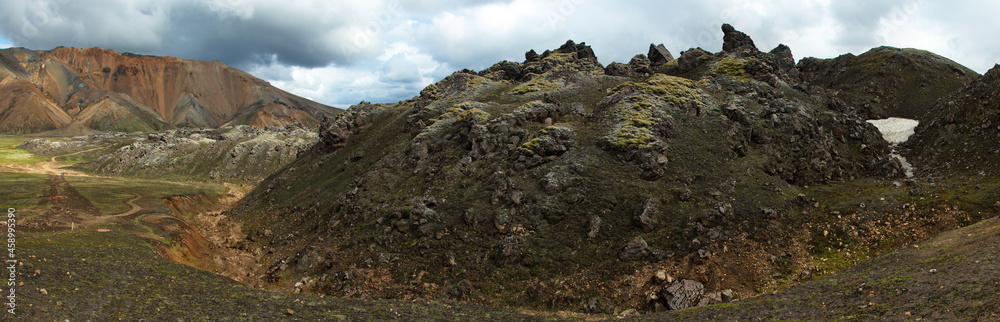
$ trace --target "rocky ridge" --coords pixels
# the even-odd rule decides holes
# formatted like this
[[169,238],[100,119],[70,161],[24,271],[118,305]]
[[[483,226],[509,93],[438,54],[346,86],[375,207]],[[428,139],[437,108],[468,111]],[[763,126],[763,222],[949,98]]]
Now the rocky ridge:
[[[848,92],[808,82],[836,73],[808,67],[825,61],[796,64],[790,49],[782,44],[768,52],[759,51],[748,36],[724,24],[724,51],[712,54],[697,48],[682,52],[677,59],[655,45],[626,64],[601,65],[590,47],[570,41],[555,50],[526,52],[524,62],[500,62],[480,72],[462,70],[424,89],[418,97],[393,104],[360,104],[320,126],[319,142],[282,170],[267,178],[226,216],[242,223],[247,247],[262,250],[260,261],[271,264],[253,274],[275,287],[342,296],[410,299],[447,298],[483,303],[611,313],[623,307],[646,311],[711,303],[717,298],[749,296],[778,284],[806,280],[828,267],[812,262],[818,256],[840,256],[859,247],[874,249],[945,229],[934,224],[932,211],[913,212],[887,198],[857,202],[858,195],[882,189],[877,181],[902,178],[900,165],[875,127],[865,121],[865,109],[837,95]],[[903,68],[937,71],[948,62],[930,59]],[[920,228],[893,234],[883,227],[920,224]],[[951,71],[940,76],[948,82],[960,82],[964,75]],[[660,271],[682,278],[667,283]],[[951,222],[964,223],[976,219],[968,215]]]

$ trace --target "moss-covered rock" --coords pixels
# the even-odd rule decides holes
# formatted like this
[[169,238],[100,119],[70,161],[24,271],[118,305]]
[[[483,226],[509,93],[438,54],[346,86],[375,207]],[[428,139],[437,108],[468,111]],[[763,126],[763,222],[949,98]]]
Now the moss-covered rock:
[[737,58],[732,56],[728,56],[715,63],[710,73],[715,76],[726,75],[740,81],[750,81],[751,79],[750,75],[745,68],[750,64],[758,62],[753,58]]

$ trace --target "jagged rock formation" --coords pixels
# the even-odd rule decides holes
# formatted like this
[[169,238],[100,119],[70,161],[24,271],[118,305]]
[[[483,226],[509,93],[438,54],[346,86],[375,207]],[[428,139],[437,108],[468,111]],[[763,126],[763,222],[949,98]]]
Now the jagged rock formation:
[[744,33],[735,29],[734,27],[727,23],[722,25],[722,30],[724,34],[723,52],[736,52],[741,51],[758,52],[758,49],[751,38]]
[[647,57],[650,61],[650,65],[653,67],[657,67],[675,60],[671,53],[667,50],[663,44],[655,45],[651,44],[649,50]]
[[49,51],[34,51],[21,48],[0,49],[0,133],[36,133],[65,127],[73,123],[75,128],[105,131],[151,131],[178,126],[195,127],[217,127],[225,125],[281,126],[295,123],[314,127],[321,119],[335,115],[339,110],[284,92],[253,76],[218,62],[181,60],[177,58],[138,55],[97,48],[84,49],[60,47]]
[[761,53],[747,36],[726,25],[724,51],[712,54],[700,49],[685,50],[678,59],[659,64],[662,59],[638,55],[630,63],[601,66],[590,47],[570,41],[554,51],[526,52],[524,63],[503,61],[481,72],[462,70],[423,90],[419,97],[393,104],[359,104],[321,126],[318,143],[285,168],[263,181],[230,215],[243,223],[249,247],[263,250],[261,261],[274,264],[255,274],[279,287],[289,286],[304,276],[320,276],[299,286],[302,290],[339,295],[412,299],[448,297],[483,303],[607,311],[595,297],[639,308],[647,304],[646,295],[665,286],[648,278],[656,270],[701,282],[709,295],[729,288],[746,295],[795,269],[829,239],[812,226],[834,220],[816,198],[836,198],[811,194],[807,187],[862,178],[900,178],[902,171],[878,131],[858,114],[841,109],[833,90],[805,83],[788,46]]

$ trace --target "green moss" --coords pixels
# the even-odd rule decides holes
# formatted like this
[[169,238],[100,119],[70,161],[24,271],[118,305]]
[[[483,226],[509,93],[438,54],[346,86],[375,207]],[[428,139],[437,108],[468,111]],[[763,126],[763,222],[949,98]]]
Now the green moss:
[[420,92],[420,96],[423,97],[431,99],[436,99],[439,91],[438,87],[435,84],[431,84],[427,86]]
[[14,208],[20,211],[31,209],[39,206],[44,197],[45,191],[49,188],[45,183],[47,176],[43,175],[0,172],[0,198],[3,202],[3,207],[8,208]]
[[616,87],[613,91],[617,91],[624,88],[632,88],[644,94],[655,95],[674,103],[681,103],[685,101],[693,101],[699,105],[703,104],[697,99],[701,96],[697,89],[694,82],[688,79],[656,73],[644,82],[627,82]]
[[489,81],[490,80],[486,78],[481,76],[475,75],[470,77],[467,81],[467,87],[472,88],[488,83]]
[[656,140],[650,128],[662,119],[653,115],[655,106],[646,102],[638,102],[626,107],[620,107],[615,115],[619,115],[619,122],[617,127],[611,133],[604,137],[605,141],[615,148],[622,149],[634,144],[641,148],[650,148]]
[[539,138],[535,138],[523,143],[519,148],[518,146],[518,151],[528,154],[535,154],[534,150],[541,141],[541,139]]
[[750,74],[746,71],[746,66],[757,61],[753,58],[743,59],[729,56],[724,58],[715,64],[710,73],[715,76],[722,75],[727,75],[744,82],[751,80]]
[[574,53],[562,53],[554,52],[542,59],[543,62],[548,62],[558,64],[565,63],[569,62],[573,60]]
[[559,85],[545,80],[541,77],[538,77],[528,82],[523,84],[522,84],[512,89],[512,93],[519,95],[521,95],[538,92],[546,92],[555,90],[559,88]]
[[652,104],[644,102],[639,102],[631,106],[633,108],[621,110],[622,120],[625,121],[629,126],[646,127],[654,125],[659,119],[652,116],[652,111],[654,107]]
[[481,123],[486,121],[490,119],[491,115],[489,113],[482,110],[478,108],[472,108],[472,109],[465,111],[461,113],[457,116],[457,121],[462,121],[467,119],[476,123]]
[[637,145],[641,148],[649,148],[656,139],[648,128],[639,128],[629,126],[631,127],[620,127],[611,134],[605,137],[605,139],[611,146],[619,149],[623,149],[633,144]]

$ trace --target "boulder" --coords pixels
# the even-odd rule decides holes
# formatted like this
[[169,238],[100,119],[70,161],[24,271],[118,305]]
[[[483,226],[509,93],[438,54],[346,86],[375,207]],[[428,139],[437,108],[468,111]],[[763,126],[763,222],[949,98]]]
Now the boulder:
[[644,77],[652,73],[650,60],[645,55],[639,54],[633,57],[628,64],[625,64],[614,62],[605,67],[605,75],[628,77],[633,77],[637,78]]
[[656,67],[667,63],[675,60],[671,53],[667,50],[663,44],[656,45],[650,44],[649,51],[647,57],[649,60],[649,64],[655,68]]
[[612,63],[605,67],[605,74],[611,76],[616,76],[627,77],[631,75],[631,70],[628,65],[616,62],[612,62]]
[[665,300],[669,309],[674,310],[679,310],[698,305],[704,295],[705,289],[702,283],[694,280],[686,279],[677,279],[669,286],[663,289],[660,297]]
[[646,232],[650,232],[657,226],[657,214],[660,202],[657,198],[647,198],[637,206],[634,212],[634,221]]
[[631,72],[638,76],[643,76],[646,74],[650,74],[653,72],[650,68],[651,62],[647,57],[640,54],[633,56],[633,57],[628,64],[628,66]]
[[637,236],[628,242],[620,253],[619,258],[624,261],[635,261],[647,259],[650,254],[650,251],[647,243],[641,236]]
[[661,284],[666,284],[674,282],[674,278],[663,270],[657,270],[659,271],[655,272],[652,279],[654,283]]
[[589,230],[587,234],[587,238],[595,238],[600,230],[601,225],[603,221],[600,217],[596,215],[592,215],[589,220]]
[[732,301],[734,297],[733,291],[731,289],[727,289],[720,292],[721,297],[721,301],[724,303],[728,303]]
[[512,80],[516,81],[521,79],[525,75],[524,69],[521,63],[505,61],[502,61],[480,72],[479,75],[497,81],[508,80]]

